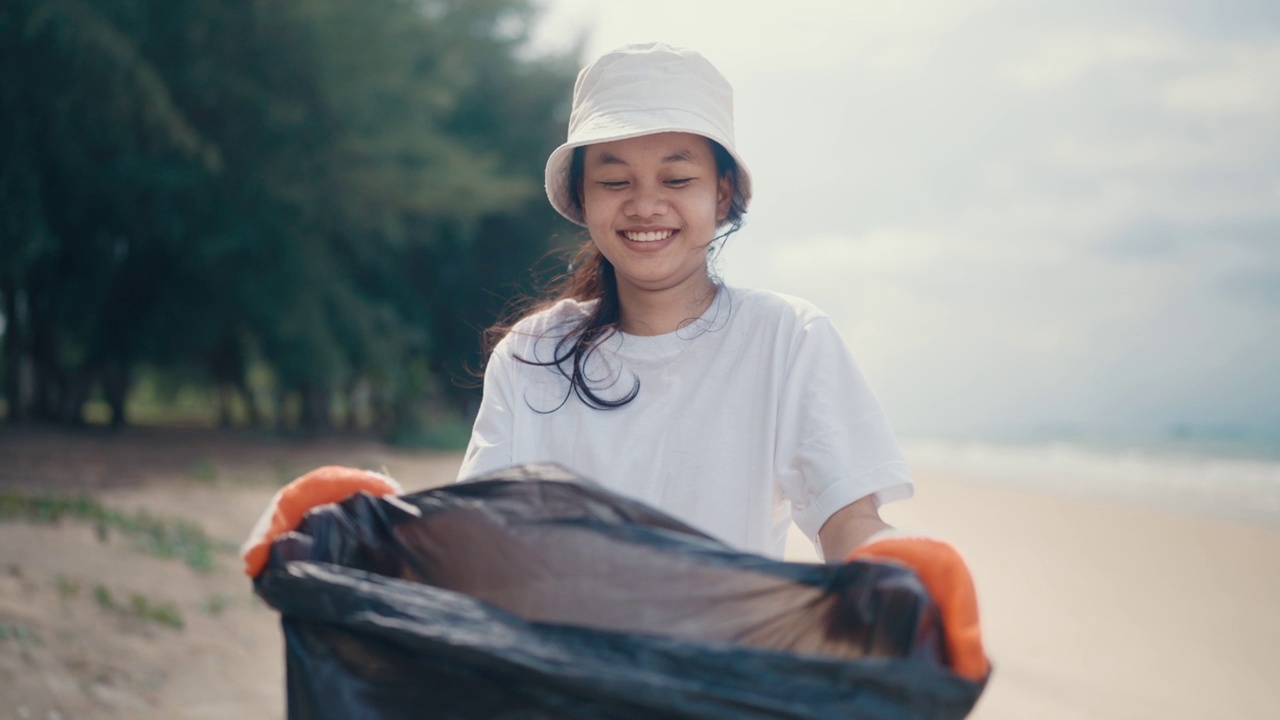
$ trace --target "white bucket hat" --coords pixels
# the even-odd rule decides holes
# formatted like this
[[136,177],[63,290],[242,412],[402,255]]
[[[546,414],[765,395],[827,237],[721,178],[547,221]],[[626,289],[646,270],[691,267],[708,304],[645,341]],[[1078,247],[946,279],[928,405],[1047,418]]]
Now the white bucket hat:
[[606,54],[580,71],[575,85],[567,141],[550,154],[545,171],[546,193],[554,208],[573,223],[586,224],[572,197],[575,190],[568,185],[574,147],[667,132],[686,132],[704,136],[720,144],[737,161],[737,188],[744,209],[751,196],[751,175],[734,145],[732,88],[716,68],[699,53],[661,43],[630,44]]

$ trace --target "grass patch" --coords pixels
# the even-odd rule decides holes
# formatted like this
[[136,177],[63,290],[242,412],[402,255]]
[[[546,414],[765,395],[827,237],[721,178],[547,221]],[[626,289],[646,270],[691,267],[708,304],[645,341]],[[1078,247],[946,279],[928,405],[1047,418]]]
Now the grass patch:
[[23,645],[34,646],[44,646],[44,641],[40,636],[31,630],[23,623],[0,623],[0,642],[10,640],[14,640]]
[[185,624],[182,616],[176,605],[170,602],[156,604],[139,594],[135,593],[131,595],[130,606],[133,615],[145,621],[156,623],[171,628],[180,630],[184,628]]
[[15,490],[0,492],[0,521],[19,520],[41,523],[54,523],[67,519],[97,523],[100,528],[114,529],[130,539],[137,550],[159,557],[180,560],[196,571],[207,572],[213,568],[215,554],[235,554],[238,548],[232,543],[214,540],[197,524],[183,520],[156,518],[144,512],[128,514],[106,508],[96,500],[85,495],[73,496],[34,495]]
[[222,593],[218,593],[203,600],[200,604],[200,609],[204,612],[212,616],[217,616],[222,614],[232,603],[232,597]]
[[216,482],[218,478],[218,470],[215,464],[210,460],[204,459],[196,463],[191,470],[190,474],[196,481],[207,484],[212,484]]
[[176,605],[171,602],[155,603],[139,593],[131,593],[128,605],[118,602],[109,589],[103,585],[99,584],[94,587],[94,599],[102,609],[122,615],[180,630],[185,627],[185,622]]
[[80,583],[69,578],[64,575],[60,574],[56,578],[55,585],[59,595],[64,598],[72,598],[79,595],[81,588]]
[[110,592],[104,585],[99,584],[94,586],[94,597],[97,604],[103,609],[113,611],[119,609],[118,606]]

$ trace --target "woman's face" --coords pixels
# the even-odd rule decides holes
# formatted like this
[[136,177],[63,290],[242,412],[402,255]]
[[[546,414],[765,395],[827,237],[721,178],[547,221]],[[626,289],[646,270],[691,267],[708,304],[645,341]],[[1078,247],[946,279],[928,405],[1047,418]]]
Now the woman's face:
[[615,268],[620,296],[624,299],[638,292],[657,292],[675,289],[703,290],[707,283],[707,252],[719,223],[727,217],[732,196],[731,179],[719,176],[709,140],[701,136],[687,133],[665,133],[587,146],[584,153],[582,199],[584,219],[594,243]]

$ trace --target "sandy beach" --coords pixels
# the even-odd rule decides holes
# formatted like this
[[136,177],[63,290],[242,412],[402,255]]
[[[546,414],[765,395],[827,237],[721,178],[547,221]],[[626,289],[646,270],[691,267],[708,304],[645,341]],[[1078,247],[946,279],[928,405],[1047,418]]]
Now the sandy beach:
[[1280,707],[1280,613],[1280,531],[1203,517],[1045,496],[948,476],[944,468],[913,464],[918,484],[916,499],[884,507],[884,517],[894,525],[925,529],[956,544],[969,560],[978,588],[986,641],[997,670],[973,717],[990,720],[1259,718],[1273,718]]
[[[451,479],[461,458],[455,454],[415,453],[359,442],[284,445],[201,433],[153,434],[141,431],[111,438],[5,432],[0,435],[0,492],[59,497],[83,492],[122,517],[198,523],[214,548],[208,569],[142,549],[126,524],[64,517],[57,524],[6,518],[0,526],[0,720],[95,718],[283,718],[283,658],[276,615],[254,598],[230,547],[240,541],[280,482],[305,469],[332,462],[386,469],[412,491]],[[883,508],[887,521],[950,539],[965,553],[975,573],[995,676],[972,717],[980,719],[1271,718],[1280,705],[1280,613],[1280,529],[1190,514],[1043,495],[987,481],[977,472],[958,473],[944,464],[913,462],[918,497]],[[793,560],[813,557],[802,537],[788,549]]]

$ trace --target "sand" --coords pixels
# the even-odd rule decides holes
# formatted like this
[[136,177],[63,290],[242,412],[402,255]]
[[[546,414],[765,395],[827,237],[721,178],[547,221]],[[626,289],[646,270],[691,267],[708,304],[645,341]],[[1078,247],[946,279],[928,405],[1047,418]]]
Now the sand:
[[[977,580],[987,643],[997,670],[973,717],[979,719],[1272,718],[1280,706],[1280,530],[1199,516],[1041,495],[957,474],[945,467],[912,464],[918,480],[917,498],[883,508],[888,521],[948,538],[965,552]],[[233,554],[219,553],[212,571],[198,572],[178,561],[141,553],[120,532],[66,520],[56,525],[0,521],[0,720],[72,718],[283,718],[283,655],[276,615],[253,597]],[[0,490],[20,486],[66,492],[85,489],[110,508],[199,521],[209,535],[232,544],[240,541],[283,476],[327,461],[387,468],[411,490],[450,480],[460,460],[457,455],[413,454],[368,444],[279,445],[191,436],[141,469],[130,464],[129,443],[173,443],[173,437],[142,434],[115,440],[0,436]],[[140,616],[129,607],[134,594],[153,607],[167,603],[182,615],[181,630]],[[795,560],[813,557],[807,543],[795,542],[788,551]],[[100,601],[99,585],[113,597],[113,608]],[[114,482],[126,466],[133,468],[127,482]],[[97,480],[77,484],[78,473]],[[2,468],[24,467],[18,476]]]
[[924,528],[955,543],[967,557],[977,584],[985,638],[997,670],[973,717],[988,720],[1035,718],[1040,720],[1150,718],[1275,718],[1280,704],[1280,531],[1202,517],[1039,495],[947,477],[946,469],[915,465],[919,493],[913,500],[884,508],[886,520],[903,527]]
[[[131,720],[284,719],[284,658],[278,615],[255,597],[232,548],[215,553],[213,570],[198,572],[182,562],[138,551],[135,541],[117,529],[68,518],[56,524],[0,520],[0,720],[56,720],[126,718]],[[86,492],[107,507],[133,517],[144,511],[149,517],[197,522],[210,537],[230,548],[239,545],[279,485],[296,474],[322,464],[339,463],[391,471],[413,489],[452,479],[461,460],[457,454],[403,453],[375,443],[347,441],[283,443],[203,432],[139,430],[118,435],[61,433],[0,428],[0,490],[65,495]],[[178,629],[135,610],[135,595],[149,608],[173,608],[183,621]]]

